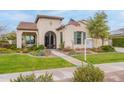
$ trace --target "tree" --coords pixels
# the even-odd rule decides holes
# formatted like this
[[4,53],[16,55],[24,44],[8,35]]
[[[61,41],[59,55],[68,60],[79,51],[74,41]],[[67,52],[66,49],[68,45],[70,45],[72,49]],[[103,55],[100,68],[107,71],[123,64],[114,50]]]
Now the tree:
[[16,40],[16,32],[14,31],[11,32],[6,34],[6,38],[9,40]]
[[6,26],[2,25],[0,25],[0,36],[6,32],[7,30],[6,31]]
[[6,40],[5,35],[5,34],[7,31],[6,26],[2,25],[0,25],[0,40]]
[[109,27],[107,23],[107,14],[106,16],[105,12],[101,11],[103,12],[97,12],[94,17],[91,17],[88,21],[87,26],[87,30],[88,28],[91,37],[97,39],[101,39],[102,41],[102,46],[104,43],[104,39],[109,37],[109,31],[108,33]]

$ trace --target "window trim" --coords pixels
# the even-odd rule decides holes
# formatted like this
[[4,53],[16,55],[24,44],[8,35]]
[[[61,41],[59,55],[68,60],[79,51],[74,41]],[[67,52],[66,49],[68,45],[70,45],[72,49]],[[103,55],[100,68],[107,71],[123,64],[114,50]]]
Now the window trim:
[[[86,32],[80,31],[75,31],[74,34],[74,44],[76,45],[80,45],[85,43],[85,42],[84,39],[85,41],[84,36],[84,32],[86,36]],[[81,40],[80,42],[82,43],[77,43],[77,38],[78,40],[77,36],[76,32],[77,33],[80,32],[81,34],[81,38],[80,36]],[[75,35],[76,34],[76,37]]]

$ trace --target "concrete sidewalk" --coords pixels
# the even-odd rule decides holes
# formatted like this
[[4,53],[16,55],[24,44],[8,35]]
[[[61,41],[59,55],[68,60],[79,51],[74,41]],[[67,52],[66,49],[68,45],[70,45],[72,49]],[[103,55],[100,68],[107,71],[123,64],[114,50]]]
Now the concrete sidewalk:
[[[81,61],[77,59],[67,55],[63,53],[59,52],[56,50],[51,50],[51,52],[55,55],[64,59],[73,64],[77,66],[81,66],[82,65],[82,61]],[[86,64],[85,62],[84,64]]]
[[0,82],[9,82],[11,78],[12,79],[13,79],[17,77],[21,74],[24,75],[28,75],[33,73],[37,76],[42,75],[40,74],[45,74],[46,72],[54,74],[53,75],[54,81],[68,81],[68,79],[72,78],[73,74],[73,71],[77,68],[75,67],[71,67],[67,68],[59,68],[55,69],[43,70],[32,71],[24,72],[15,73],[5,74],[0,74]]
[[[69,68],[59,68],[55,69],[43,70],[34,71],[24,72],[17,73],[5,74],[1,74],[0,77],[0,82],[8,82],[11,80],[9,79],[15,78],[21,74],[26,75],[30,75],[28,74],[35,73],[38,77],[38,75],[45,74],[46,72],[50,73],[54,73],[53,74],[54,81],[58,82],[62,81],[67,82],[71,81],[71,79],[73,76],[73,72],[75,71],[76,67],[71,67]],[[115,82],[120,81],[124,81],[124,62],[121,62],[117,63],[110,63],[102,64],[94,65],[98,67],[105,72],[105,77],[104,81],[110,82],[111,81]]]

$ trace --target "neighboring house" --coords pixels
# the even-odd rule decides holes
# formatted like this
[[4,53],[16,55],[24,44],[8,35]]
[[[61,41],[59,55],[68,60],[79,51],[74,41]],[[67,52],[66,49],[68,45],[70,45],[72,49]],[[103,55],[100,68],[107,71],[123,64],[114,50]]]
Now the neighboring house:
[[66,25],[62,25],[62,20],[65,18],[61,17],[53,16],[42,15],[38,15],[34,23],[28,22],[20,22],[20,23],[17,28],[17,48],[21,48],[26,46],[27,47],[32,46],[34,44],[39,45],[43,45],[47,48],[52,49],[59,48],[61,43],[65,42],[64,43],[65,48],[66,47],[75,48],[83,48],[84,46],[84,39],[86,35],[87,37],[87,46],[88,48],[97,47],[101,46],[101,40],[97,40],[97,41],[91,38],[90,37],[87,29],[86,28],[86,20],[76,21],[72,19],[70,19],[70,20]]
[[122,28],[112,31],[111,32],[111,36],[114,37],[124,37],[124,28]]

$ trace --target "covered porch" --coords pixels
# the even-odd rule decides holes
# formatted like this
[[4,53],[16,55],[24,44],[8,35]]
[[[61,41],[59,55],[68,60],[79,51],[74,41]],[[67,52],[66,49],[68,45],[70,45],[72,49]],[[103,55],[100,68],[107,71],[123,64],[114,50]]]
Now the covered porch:
[[38,45],[38,33],[35,31],[36,32],[32,31],[17,31],[17,48],[30,47],[34,45]]
[[38,32],[37,25],[35,23],[29,22],[20,22],[20,23],[17,28],[17,34],[16,32],[17,38],[17,42],[16,40],[17,44],[17,48],[29,47],[33,45],[38,45]]

